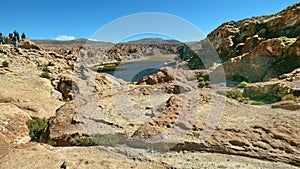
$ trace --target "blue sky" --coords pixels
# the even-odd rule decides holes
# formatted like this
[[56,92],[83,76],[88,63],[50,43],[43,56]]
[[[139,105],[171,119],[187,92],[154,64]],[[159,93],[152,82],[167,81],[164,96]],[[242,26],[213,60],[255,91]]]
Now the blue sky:
[[247,1],[239,0],[210,0],[208,1],[194,0],[107,0],[103,1],[99,0],[76,0],[72,1],[66,0],[13,0],[15,1],[1,0],[0,30],[5,36],[16,28],[20,33],[25,32],[29,39],[55,39],[59,37],[67,39],[70,38],[89,38],[98,30],[109,23],[121,17],[132,14],[146,12],[157,12],[166,13],[180,17],[195,25],[199,29],[206,35],[225,21],[238,20],[254,16],[264,15],[277,13],[288,6],[298,2],[297,0],[274,0],[270,1],[262,0],[251,0]]

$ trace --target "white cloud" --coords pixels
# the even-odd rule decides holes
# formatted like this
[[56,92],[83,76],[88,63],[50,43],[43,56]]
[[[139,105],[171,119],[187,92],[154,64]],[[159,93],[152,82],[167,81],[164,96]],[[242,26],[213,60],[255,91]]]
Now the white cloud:
[[100,41],[97,39],[96,39],[91,38],[87,40],[98,42],[96,41]]
[[74,36],[60,35],[56,37],[56,40],[65,41],[69,40],[73,40],[76,38]]

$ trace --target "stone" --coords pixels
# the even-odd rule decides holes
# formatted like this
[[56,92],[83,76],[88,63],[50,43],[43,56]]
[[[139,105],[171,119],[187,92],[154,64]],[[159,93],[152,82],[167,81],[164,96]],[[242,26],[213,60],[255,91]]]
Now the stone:
[[49,131],[49,135],[48,139],[51,140],[55,141],[57,146],[69,146],[71,141],[71,138],[73,138],[77,136],[82,136],[83,132],[83,129],[81,125],[80,126],[80,121],[78,115],[75,110],[75,106],[73,102],[68,102],[58,109],[55,116],[50,118],[48,123],[48,127],[47,131]]
[[174,72],[174,71],[168,68],[162,68],[158,73],[148,76],[145,77],[140,80],[137,84],[141,84],[146,85],[144,84],[151,85],[152,85],[160,83],[166,83],[171,81],[174,80],[174,77],[172,77],[172,72]]
[[299,100],[289,101],[284,101],[277,103],[274,104],[270,107],[275,108],[280,108],[288,110],[295,110],[293,111],[297,110],[300,110],[300,100],[298,99]]
[[24,38],[26,39],[22,39],[19,43],[18,46],[19,48],[28,49],[33,49],[40,50],[41,48],[32,41],[29,41],[31,40]]
[[276,98],[279,100],[283,97],[291,93],[291,86],[292,84],[284,82],[276,81],[270,82],[264,82],[248,84],[247,85],[244,89],[243,96],[248,97],[252,99],[257,99],[272,98]]

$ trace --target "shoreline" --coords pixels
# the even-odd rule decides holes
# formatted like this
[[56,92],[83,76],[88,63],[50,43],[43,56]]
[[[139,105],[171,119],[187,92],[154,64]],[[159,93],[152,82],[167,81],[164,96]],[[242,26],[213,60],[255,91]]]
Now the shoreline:
[[134,62],[167,62],[171,61],[177,57],[179,56],[173,54],[169,54],[167,55],[160,55],[150,56],[146,56],[136,59],[124,60],[120,62],[105,62],[99,63],[88,65],[86,66],[89,68],[91,68],[99,66],[108,64],[112,64],[119,63],[120,65],[123,64],[128,64]]

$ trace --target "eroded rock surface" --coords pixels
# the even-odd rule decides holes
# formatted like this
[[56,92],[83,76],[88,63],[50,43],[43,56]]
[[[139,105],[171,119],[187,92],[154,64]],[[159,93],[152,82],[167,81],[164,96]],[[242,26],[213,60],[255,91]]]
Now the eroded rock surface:
[[251,82],[266,81],[274,77],[277,77],[282,74],[290,72],[299,66],[300,59],[299,47],[300,41],[299,37],[300,11],[300,4],[298,3],[276,14],[268,16],[255,17],[235,22],[235,21],[228,22],[223,24],[208,35],[208,38],[216,49],[220,56],[221,60],[225,62],[223,66],[227,78],[231,79],[235,76],[243,76]]
[[121,167],[124,168],[133,168],[166,169],[170,169],[171,167],[158,161],[142,161],[130,159],[126,158],[126,156],[118,154],[112,151],[110,151],[101,147],[52,147],[48,145],[44,145],[33,143],[29,144],[15,147],[14,150],[9,153],[5,157],[0,159],[0,163],[2,168],[29,168],[61,168],[61,166],[65,166],[67,168],[84,168],[82,169],[98,168],[117,169]]

